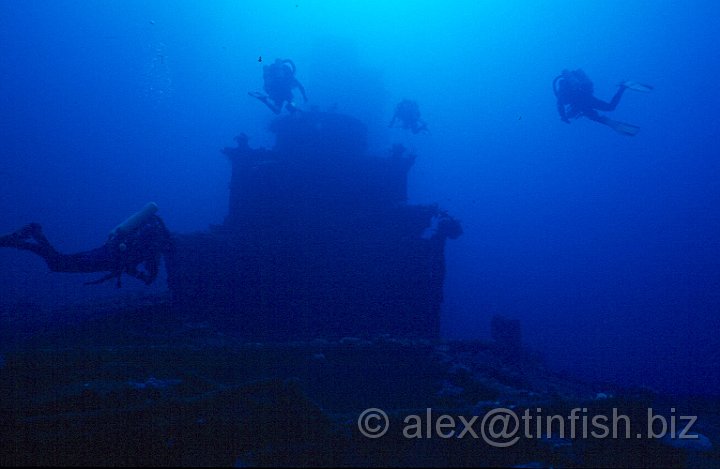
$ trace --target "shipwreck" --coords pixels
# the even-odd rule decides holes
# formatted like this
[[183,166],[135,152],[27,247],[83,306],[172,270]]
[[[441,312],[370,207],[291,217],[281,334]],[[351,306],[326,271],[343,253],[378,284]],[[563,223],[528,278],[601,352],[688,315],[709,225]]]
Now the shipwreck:
[[386,334],[397,336],[438,339],[445,267],[444,252],[446,240],[462,235],[461,224],[436,205],[407,204],[407,175],[416,157],[397,144],[384,155],[367,154],[367,129],[358,119],[340,114],[316,111],[297,113],[276,119],[269,127],[277,139],[271,149],[249,147],[246,135],[235,137],[236,146],[222,150],[232,164],[229,210],[223,224],[199,233],[177,235],[174,253],[167,259],[168,279],[174,309],[188,316],[221,322],[235,334],[256,340],[288,340],[313,338],[370,337]]

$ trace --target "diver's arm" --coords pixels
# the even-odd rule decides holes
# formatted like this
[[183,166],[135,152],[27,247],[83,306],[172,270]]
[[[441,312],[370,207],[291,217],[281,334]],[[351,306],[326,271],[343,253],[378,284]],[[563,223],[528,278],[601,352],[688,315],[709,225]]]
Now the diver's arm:
[[264,98],[259,100],[264,103],[272,112],[279,115],[282,109],[282,103],[279,104],[279,105],[272,101],[267,97]]
[[[156,215],[156,222],[160,230],[160,235],[163,239],[163,248],[161,252],[163,254],[174,251],[174,243],[172,235],[166,226],[164,222],[160,217]],[[247,146],[247,142],[245,138],[244,146]]]
[[148,270],[147,272],[139,270],[136,266],[127,266],[126,273],[133,277],[137,278],[138,280],[143,281],[146,285],[150,285],[155,279],[157,275],[158,271],[157,265],[152,265],[152,260],[147,260],[144,264],[146,269]]
[[560,116],[561,120],[562,121],[566,123],[570,123],[566,113],[565,105],[558,99],[557,102],[557,109]]
[[419,120],[418,123],[418,132],[420,132],[426,134],[430,133],[430,132],[427,126],[427,123],[422,120]]
[[302,84],[297,80],[295,80],[294,84],[299,90],[303,97],[305,103],[307,103],[308,99],[304,88]]
[[146,272],[138,271],[136,277],[148,285],[152,284],[156,278],[159,270],[159,266],[158,262],[152,260],[145,263]]
[[121,281],[122,270],[117,270],[111,272],[100,278],[96,280],[92,281],[85,282],[84,285],[98,285],[103,283],[114,278],[117,278],[116,287],[119,288],[122,286]]

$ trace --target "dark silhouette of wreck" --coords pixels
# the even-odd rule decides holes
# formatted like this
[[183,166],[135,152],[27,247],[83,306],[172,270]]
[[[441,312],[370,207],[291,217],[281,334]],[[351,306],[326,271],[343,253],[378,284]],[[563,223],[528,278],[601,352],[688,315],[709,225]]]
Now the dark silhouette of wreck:
[[415,159],[398,144],[384,157],[366,155],[366,127],[356,119],[344,115],[314,111],[298,113],[275,120],[269,129],[277,136],[274,149],[250,148],[244,135],[236,137],[237,147],[222,150],[232,163],[229,212],[223,224],[201,233],[177,235],[175,252],[168,261],[168,280],[175,308],[192,317],[221,321],[235,334],[254,339],[287,340],[306,338],[370,337],[385,334],[408,337],[438,338],[443,294],[445,240],[463,234],[459,223],[435,205],[407,205],[406,196],[407,174]]

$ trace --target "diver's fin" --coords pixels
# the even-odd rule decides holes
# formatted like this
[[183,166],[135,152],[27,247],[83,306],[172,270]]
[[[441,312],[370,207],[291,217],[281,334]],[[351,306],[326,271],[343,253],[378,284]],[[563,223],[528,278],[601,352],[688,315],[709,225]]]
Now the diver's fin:
[[604,116],[598,121],[610,127],[617,132],[629,136],[635,136],[641,127],[630,124],[618,121],[613,120]]
[[0,247],[18,247],[21,243],[31,239],[38,241],[42,238],[44,238],[41,226],[37,223],[31,223],[24,226],[13,233],[0,236]]
[[267,102],[268,97],[267,96],[260,92],[252,91],[253,92],[248,92],[248,95],[253,97],[263,102]]
[[633,81],[628,80],[621,83],[620,85],[634,91],[645,92],[649,92],[655,88],[651,85],[640,83]]
[[13,234],[6,234],[8,235],[4,235],[0,236],[0,247],[15,247],[18,243],[17,237]]

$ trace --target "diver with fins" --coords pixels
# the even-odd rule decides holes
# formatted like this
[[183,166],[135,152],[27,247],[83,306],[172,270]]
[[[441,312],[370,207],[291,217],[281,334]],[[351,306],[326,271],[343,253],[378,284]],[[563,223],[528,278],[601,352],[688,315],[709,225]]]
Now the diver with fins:
[[43,258],[52,272],[84,273],[109,272],[105,276],[85,284],[99,284],[116,277],[118,289],[121,285],[121,277],[124,272],[150,285],[155,279],[159,270],[160,258],[172,251],[172,241],[170,233],[161,218],[156,215],[158,208],[155,203],[148,203],[145,207],[112,230],[106,242],[98,248],[73,254],[63,254],[57,251],[46,238],[39,223],[31,223],[11,234],[0,236],[0,247],[9,247],[32,252]]
[[575,119],[583,116],[594,121],[601,123],[624,135],[633,136],[639,131],[639,127],[634,125],[614,120],[602,115],[597,111],[614,111],[626,89],[642,92],[652,92],[653,86],[631,81],[624,81],[619,84],[619,88],[609,103],[599,99],[593,95],[594,87],[592,82],[582,69],[578,69],[573,71],[565,70],[553,80],[553,91],[557,100],[557,109],[562,121],[569,124],[571,118]]
[[265,94],[258,92],[249,92],[248,94],[265,104],[270,110],[276,114],[280,114],[285,102],[285,107],[291,114],[299,110],[294,101],[293,94],[293,90],[297,88],[300,92],[306,104],[308,99],[303,85],[299,82],[295,76],[296,72],[296,67],[293,61],[289,59],[276,59],[274,63],[263,66],[263,70],[264,88]]
[[391,121],[388,127],[394,127],[397,121],[405,130],[411,130],[413,134],[424,133],[430,133],[426,123],[421,117],[420,111],[417,102],[405,99],[398,103]]

